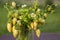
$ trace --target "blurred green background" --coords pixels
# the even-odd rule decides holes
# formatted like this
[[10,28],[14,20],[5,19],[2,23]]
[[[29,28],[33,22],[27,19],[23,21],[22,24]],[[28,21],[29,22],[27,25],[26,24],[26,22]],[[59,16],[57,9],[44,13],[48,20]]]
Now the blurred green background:
[[[46,32],[46,33],[60,33],[60,6],[59,5],[55,8],[55,13],[52,14],[48,14],[48,17],[47,16],[46,23],[43,25],[40,26],[40,30],[41,30],[41,32]],[[7,10],[4,8],[4,2],[1,0],[0,2],[0,35],[4,35],[10,33],[7,31],[6,24],[7,24],[7,20],[8,20],[7,15],[8,13],[7,13]],[[44,1],[42,1],[43,3],[40,4],[42,5],[41,8],[42,8],[43,5],[42,4],[44,3]],[[1,1],[2,1],[2,2]],[[7,1],[6,1],[7,2]],[[58,3],[58,2],[57,3]]]

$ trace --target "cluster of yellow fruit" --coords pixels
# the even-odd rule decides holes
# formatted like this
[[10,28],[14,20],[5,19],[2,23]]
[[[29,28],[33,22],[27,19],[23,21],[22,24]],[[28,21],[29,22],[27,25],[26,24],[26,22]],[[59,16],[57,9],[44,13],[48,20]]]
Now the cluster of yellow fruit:
[[[8,13],[8,18],[9,18],[8,23],[7,23],[7,29],[9,32],[13,32],[13,35],[15,38],[22,32],[22,30],[24,30],[24,31],[27,30],[27,29],[23,29],[21,30],[21,27],[25,28],[23,26],[27,26],[29,31],[34,30],[36,32],[36,35],[37,37],[40,37],[40,29],[38,28],[38,25],[40,25],[40,24],[43,25],[45,23],[45,19],[47,18],[47,13],[44,13],[43,14],[40,12],[40,8],[36,8],[37,6],[35,5],[35,9],[34,9],[34,6],[33,7],[29,7],[30,8],[26,7],[27,5],[24,4],[24,5],[22,5],[22,7],[17,10],[17,9],[14,8],[16,7],[16,3],[15,2],[12,2],[12,6],[14,9],[13,10],[9,11],[9,13]],[[50,10],[50,8],[49,9]],[[34,9],[34,10],[33,9]],[[16,26],[17,25],[17,26]],[[25,27],[26,28],[26,27]],[[20,33],[19,32],[20,32]]]
[[[12,23],[7,23],[7,29],[9,32],[13,32],[13,36],[16,38],[19,33],[19,31],[15,29],[15,26],[12,26]],[[13,24],[15,25],[16,21],[15,17],[13,20]]]

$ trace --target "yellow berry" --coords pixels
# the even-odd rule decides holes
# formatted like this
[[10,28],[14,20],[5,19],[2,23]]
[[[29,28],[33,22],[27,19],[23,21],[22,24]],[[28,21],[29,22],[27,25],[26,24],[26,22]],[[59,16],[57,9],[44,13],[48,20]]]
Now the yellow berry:
[[12,7],[16,7],[16,3],[14,2],[12,2]]
[[12,22],[13,20],[13,25],[15,25],[17,21],[17,18],[13,18]]
[[15,38],[18,36],[18,29],[17,31],[14,25],[12,29],[13,35]]
[[12,33],[15,29],[15,26],[12,27]]
[[36,36],[39,37],[40,37],[40,33],[41,34],[39,29],[37,29],[36,32]]
[[7,29],[10,33],[12,31],[12,27],[11,23],[8,23],[7,25]]
[[32,30],[34,27],[34,25],[32,21],[30,25],[31,27]]
[[43,25],[45,22],[45,20],[41,18],[39,19],[39,23]]
[[36,21],[32,22],[34,23],[34,30],[36,30],[37,26],[37,22]]

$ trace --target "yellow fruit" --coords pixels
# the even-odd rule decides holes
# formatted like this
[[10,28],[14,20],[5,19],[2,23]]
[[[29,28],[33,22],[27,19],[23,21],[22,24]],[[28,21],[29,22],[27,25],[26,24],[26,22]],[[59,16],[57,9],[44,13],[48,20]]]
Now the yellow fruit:
[[15,29],[15,27],[14,25],[12,29],[13,33],[13,36],[16,38],[18,34],[18,30]]
[[45,22],[45,20],[41,18],[39,19],[39,23],[43,25]]
[[31,27],[32,30],[34,27],[34,25],[32,21],[30,25]]
[[12,7],[16,7],[16,3],[14,2],[12,2]]
[[12,27],[12,33],[15,29],[15,26]]
[[44,14],[44,19],[46,19],[47,18],[47,14],[45,12]]
[[13,33],[14,38],[16,38],[18,35],[18,30],[14,30]]
[[40,33],[41,34],[39,29],[37,29],[36,32],[36,36],[39,37],[40,37]]
[[11,23],[8,23],[7,25],[7,29],[10,33],[12,31],[12,27]]
[[34,30],[36,30],[37,26],[37,22],[36,21],[32,22],[34,23]]
[[12,22],[13,20],[13,25],[15,25],[17,21],[17,18],[13,18]]

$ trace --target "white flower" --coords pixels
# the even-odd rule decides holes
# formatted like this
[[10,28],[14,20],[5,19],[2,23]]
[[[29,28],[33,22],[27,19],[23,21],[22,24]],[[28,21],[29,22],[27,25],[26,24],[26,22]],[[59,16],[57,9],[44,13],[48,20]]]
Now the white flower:
[[22,8],[26,7],[28,5],[25,4],[21,6],[23,7]]
[[31,12],[31,17],[36,17],[36,14],[32,13]]

